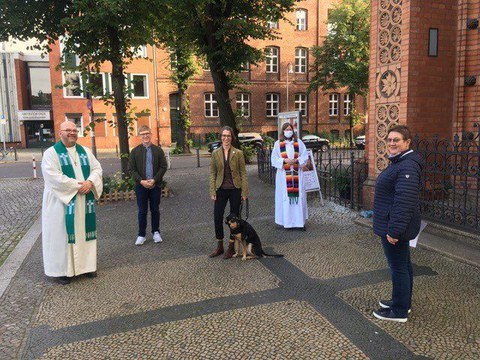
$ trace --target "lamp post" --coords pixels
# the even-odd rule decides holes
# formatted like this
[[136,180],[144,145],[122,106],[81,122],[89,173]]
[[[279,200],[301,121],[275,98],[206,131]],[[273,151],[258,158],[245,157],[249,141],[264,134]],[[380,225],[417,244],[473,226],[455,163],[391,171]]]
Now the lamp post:
[[293,67],[291,63],[288,63],[287,66],[286,85],[286,107],[287,113],[289,110],[289,74],[293,74]]

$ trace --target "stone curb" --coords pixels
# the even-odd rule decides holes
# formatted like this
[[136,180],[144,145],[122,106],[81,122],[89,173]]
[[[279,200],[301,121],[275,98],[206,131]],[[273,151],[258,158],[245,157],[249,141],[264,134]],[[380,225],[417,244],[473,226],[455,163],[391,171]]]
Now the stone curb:
[[0,268],[0,298],[1,298],[15,275],[32,248],[41,233],[41,215],[40,215],[14,249]]

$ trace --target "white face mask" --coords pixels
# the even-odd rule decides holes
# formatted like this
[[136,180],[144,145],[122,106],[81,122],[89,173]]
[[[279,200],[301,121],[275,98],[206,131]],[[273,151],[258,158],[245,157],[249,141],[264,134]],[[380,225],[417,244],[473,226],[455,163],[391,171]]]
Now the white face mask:
[[293,135],[293,131],[289,130],[285,130],[284,133],[285,138],[290,139]]

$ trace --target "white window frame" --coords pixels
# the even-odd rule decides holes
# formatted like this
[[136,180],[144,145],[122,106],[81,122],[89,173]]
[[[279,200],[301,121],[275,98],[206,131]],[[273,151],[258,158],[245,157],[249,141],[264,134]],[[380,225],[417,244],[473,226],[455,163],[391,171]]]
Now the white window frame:
[[279,111],[279,107],[280,97],[278,93],[267,93],[266,96],[266,116],[269,117],[274,117],[278,116]]
[[297,9],[296,12],[296,30],[301,31],[306,31],[307,29],[307,18],[308,14],[307,10],[303,9]]
[[[76,72],[66,72],[62,71],[62,80],[63,96],[64,98],[77,99],[83,99],[84,97],[84,89],[83,80],[80,72],[74,71]],[[66,83],[65,74],[74,74],[78,75],[79,79],[79,80],[81,95],[67,95],[67,87],[63,85]]]
[[[149,99],[149,85],[148,74],[142,73],[132,73],[128,74],[130,78],[129,80],[130,84],[131,96],[132,99]],[[135,96],[134,91],[134,76],[144,76],[145,78],[145,90],[146,96]]]
[[271,29],[278,29],[279,27],[278,21],[268,21],[267,23],[267,27]]
[[295,111],[299,111],[301,112],[301,116],[306,117],[308,114],[308,99],[306,93],[296,93],[295,96]]
[[[219,111],[217,102],[215,97],[215,93],[211,92],[206,92],[208,93],[204,93],[204,113],[205,117],[210,118],[214,118],[219,117]],[[210,110],[210,115],[207,115],[207,109]],[[207,98],[208,95],[208,100]]]
[[131,50],[133,54],[133,58],[148,58],[148,56],[147,45],[142,45],[136,48],[131,46]]
[[248,61],[246,62],[241,63],[241,72],[249,72],[250,70],[250,64]]
[[[250,94],[248,93],[237,93],[236,96],[236,106],[237,110],[240,110],[241,114],[242,117],[249,118],[250,116]],[[246,103],[246,108],[245,106]]]
[[353,102],[352,98],[352,94],[348,93],[345,93],[343,97],[343,112],[344,116],[349,116],[351,115],[352,103]]
[[[77,128],[78,131],[79,129],[78,137],[84,137],[84,130],[83,115],[81,115],[80,118],[80,129]],[[69,113],[65,113],[64,116],[65,122],[71,121],[67,115]],[[71,112],[70,114],[72,114]]]
[[112,115],[112,126],[109,128],[111,128],[113,133],[112,134],[113,137],[117,137],[116,126],[117,128],[117,118],[113,113]]
[[[102,79],[102,88],[103,88],[102,96],[97,96],[94,97],[97,98],[97,99],[102,97],[103,96],[106,96],[107,92],[107,84],[108,78],[107,80],[108,75],[109,74],[104,72],[101,72],[97,73],[92,73],[90,74],[97,75],[101,75]],[[110,85],[110,90],[111,88],[111,83]],[[86,80],[89,81],[89,80],[90,79]]]
[[337,93],[333,93],[329,94],[329,116],[331,117],[335,117],[339,116],[339,94]]
[[176,52],[173,50],[169,50],[169,67],[170,71],[175,71],[178,65],[178,60]]
[[[265,49],[267,49],[266,54],[266,72],[269,73],[278,73],[279,61],[279,48],[274,46],[270,46]],[[275,54],[271,54],[270,52],[271,51],[276,53]]]
[[295,73],[302,73],[302,74],[307,72],[308,60],[308,50],[305,48],[301,47],[297,47],[296,49],[295,47]]

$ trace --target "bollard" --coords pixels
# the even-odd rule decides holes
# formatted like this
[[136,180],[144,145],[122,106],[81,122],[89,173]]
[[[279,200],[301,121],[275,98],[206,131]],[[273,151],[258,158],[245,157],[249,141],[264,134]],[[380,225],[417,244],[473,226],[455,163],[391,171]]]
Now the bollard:
[[14,151],[15,162],[16,161],[18,161],[17,149],[15,146]]
[[32,155],[33,169],[33,178],[36,179],[37,179],[36,164],[35,157],[36,156]]
[[44,150],[42,145],[41,149],[41,152],[43,158],[43,156]]
[[197,167],[200,167],[200,148],[198,148],[196,149],[197,159]]
[[116,145],[116,157],[118,157],[119,156],[118,151],[118,145]]

